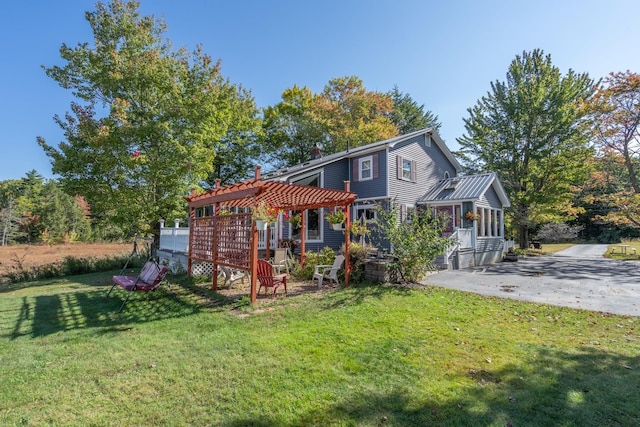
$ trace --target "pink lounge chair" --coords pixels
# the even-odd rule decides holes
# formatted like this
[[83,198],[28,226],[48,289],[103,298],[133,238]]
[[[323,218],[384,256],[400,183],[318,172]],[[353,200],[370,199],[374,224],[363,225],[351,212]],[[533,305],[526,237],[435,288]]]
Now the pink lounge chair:
[[117,285],[129,292],[117,313],[121,312],[130,297],[132,292],[137,291],[145,291],[143,292],[155,291],[161,284],[168,270],[167,266],[160,266],[155,262],[151,260],[146,262],[138,276],[130,276],[118,275],[112,277],[113,284],[107,295],[108,297],[116,285]]

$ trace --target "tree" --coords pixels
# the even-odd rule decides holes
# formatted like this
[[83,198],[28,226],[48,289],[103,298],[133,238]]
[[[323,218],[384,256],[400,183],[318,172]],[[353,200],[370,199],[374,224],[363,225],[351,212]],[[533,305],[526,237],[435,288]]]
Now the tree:
[[472,171],[492,170],[498,173],[513,206],[508,212],[512,223],[518,230],[520,248],[527,248],[529,227],[542,218],[547,223],[565,213],[572,196],[570,184],[583,182],[588,172],[588,161],[593,152],[588,145],[589,134],[585,121],[586,113],[578,105],[593,94],[594,83],[586,74],[577,74],[571,70],[564,76],[553,66],[549,55],[545,56],[540,49],[516,57],[509,67],[506,82],[497,81],[491,84],[491,91],[468,110],[469,116],[464,121],[467,134],[457,140],[461,147],[459,154],[466,167]]
[[364,86],[362,80],[354,76],[331,79],[317,99],[314,108],[316,114],[327,137],[323,145],[325,152],[334,153],[396,136],[399,132],[389,117],[393,109],[393,102],[390,96],[379,92],[367,91]]
[[251,116],[255,111],[253,100],[247,92],[233,85],[220,75],[220,62],[215,63],[199,47],[191,53],[182,48],[174,50],[168,41],[162,39],[167,24],[150,16],[140,16],[136,1],[113,0],[107,5],[97,2],[95,11],[85,13],[94,35],[94,44],[82,43],[73,48],[63,44],[59,52],[66,65],[45,68],[45,73],[78,98],[64,118],[56,116],[55,121],[63,129],[66,140],[54,148],[39,136],[38,141],[52,161],[53,171],[61,176],[61,182],[68,193],[84,196],[90,205],[95,219],[112,223],[129,233],[151,231],[161,217],[182,217],[186,212],[184,197],[192,186],[205,181],[212,172],[216,150],[232,128],[236,132],[243,130],[233,128],[230,123],[243,114],[237,105],[250,106],[244,111]]
[[[640,156],[640,75],[629,71],[625,72],[611,73],[599,87],[595,94],[585,105],[585,110],[591,114],[597,146],[601,158],[619,158],[619,162],[604,164],[610,166],[622,165],[626,172],[625,176],[617,181],[618,185],[607,195],[608,204],[617,208],[610,211],[606,217],[609,221],[621,225],[631,225],[635,227],[640,227],[640,186],[638,174],[640,166],[639,162]],[[613,168],[608,168],[609,172],[613,172]]]
[[20,232],[20,214],[17,206],[16,199],[19,192],[20,181],[16,180],[9,180],[0,182],[0,245],[4,246],[18,241],[19,238],[24,237],[24,233]]
[[44,186],[43,196],[36,211],[40,221],[40,240],[46,243],[57,243],[89,240],[91,236],[91,225],[89,220],[85,215],[84,209],[80,205],[75,197],[70,196],[62,191],[58,184],[54,181],[50,179]]
[[281,94],[282,101],[274,106],[267,107],[264,111],[264,119],[263,124],[265,145],[271,146],[270,163],[276,167],[283,167],[302,163],[309,160],[314,145],[323,145],[328,136],[323,132],[320,124],[314,114],[314,105],[318,97],[308,88],[295,86],[286,90]]
[[438,117],[430,111],[424,111],[424,104],[419,105],[413,100],[409,94],[403,93],[399,90],[397,86],[396,86],[388,93],[394,103],[393,109],[390,115],[391,120],[398,130],[399,134],[407,134],[411,132],[430,127],[439,130],[442,124],[438,122]]

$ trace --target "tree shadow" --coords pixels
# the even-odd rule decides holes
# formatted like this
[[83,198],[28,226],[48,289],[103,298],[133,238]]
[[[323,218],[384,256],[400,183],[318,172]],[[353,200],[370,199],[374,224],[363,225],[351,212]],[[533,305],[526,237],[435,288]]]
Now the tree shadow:
[[[403,426],[431,425],[436,426],[515,425],[548,426],[631,426],[640,425],[640,405],[635,398],[640,391],[640,371],[628,368],[640,366],[640,356],[628,357],[585,348],[572,352],[541,348],[527,360],[492,371],[477,368],[455,374],[457,387],[464,387],[464,392],[452,393],[452,398],[433,396],[417,401],[410,386],[389,391],[358,392],[347,398],[328,406],[320,406],[289,422],[271,417],[252,418],[240,416],[223,424],[228,427],[277,425],[290,426],[332,424],[330,425]],[[379,384],[379,391],[391,388],[386,384]]]
[[[154,292],[133,292],[121,313],[117,312],[127,293],[117,286],[107,298],[110,285],[105,286],[105,274],[76,276],[60,292],[30,296],[24,296],[16,309],[3,310],[0,330],[8,331],[3,337],[14,339],[23,336],[40,337],[67,331],[83,329],[99,329],[103,332],[116,332],[126,330],[133,324],[194,315],[205,309],[227,306],[235,302],[230,299],[189,282],[164,284]],[[58,281],[49,281],[50,286]]]

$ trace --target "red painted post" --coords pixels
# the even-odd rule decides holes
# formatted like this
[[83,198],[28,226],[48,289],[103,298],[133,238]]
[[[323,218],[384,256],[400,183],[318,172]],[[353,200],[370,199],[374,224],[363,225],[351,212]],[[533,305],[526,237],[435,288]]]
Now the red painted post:
[[[345,233],[345,285],[348,286],[349,285],[351,268],[350,261],[350,232],[351,218],[350,220],[351,212],[351,204],[349,203],[343,208],[346,210]],[[344,181],[344,188],[346,192],[350,191],[350,181]]]

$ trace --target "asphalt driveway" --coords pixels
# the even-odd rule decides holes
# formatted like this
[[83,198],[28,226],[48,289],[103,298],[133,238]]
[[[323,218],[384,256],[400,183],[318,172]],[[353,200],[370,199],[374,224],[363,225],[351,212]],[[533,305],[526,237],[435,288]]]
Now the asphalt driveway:
[[640,262],[609,260],[602,257],[608,245],[576,245],[566,250],[549,256],[519,258],[519,262],[503,262],[490,266],[459,270],[443,271],[430,274],[423,283],[482,294],[561,306],[627,315],[640,316]]

